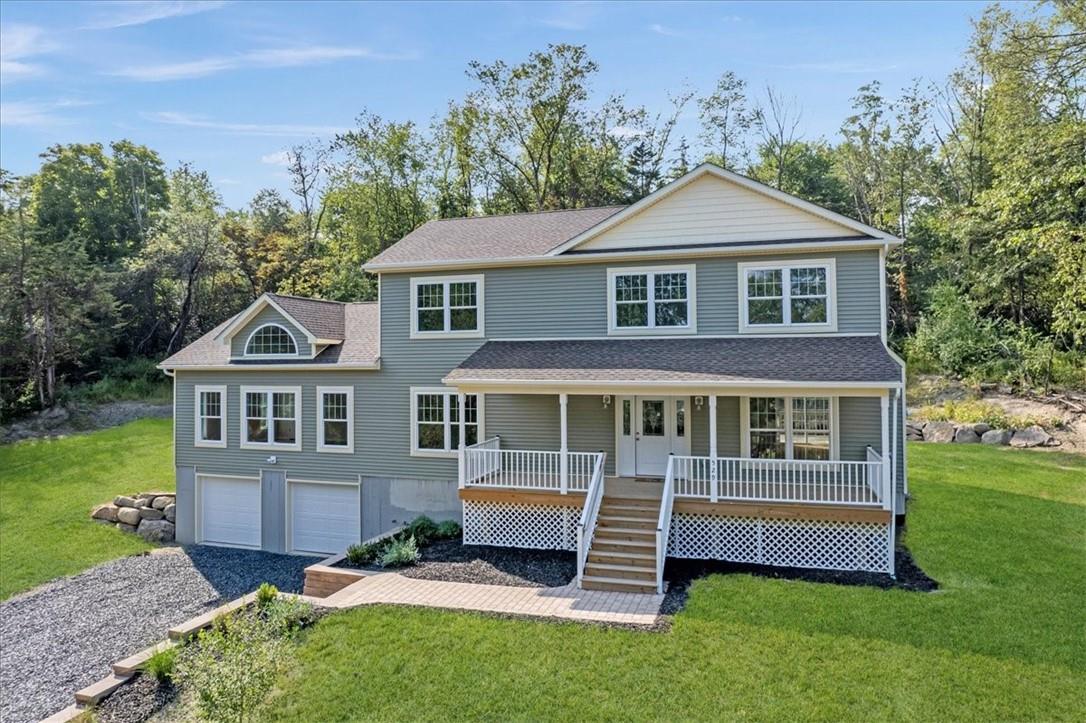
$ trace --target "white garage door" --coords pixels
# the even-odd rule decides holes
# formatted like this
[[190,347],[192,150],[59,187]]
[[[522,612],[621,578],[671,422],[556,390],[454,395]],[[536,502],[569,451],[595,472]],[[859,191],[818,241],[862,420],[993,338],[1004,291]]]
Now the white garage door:
[[347,547],[360,541],[359,490],[358,485],[332,484],[290,481],[289,485],[291,532],[291,550],[295,552],[307,552],[332,554],[345,552]]
[[199,501],[200,543],[261,548],[261,504],[259,480],[248,478],[200,477],[198,481],[199,487]]

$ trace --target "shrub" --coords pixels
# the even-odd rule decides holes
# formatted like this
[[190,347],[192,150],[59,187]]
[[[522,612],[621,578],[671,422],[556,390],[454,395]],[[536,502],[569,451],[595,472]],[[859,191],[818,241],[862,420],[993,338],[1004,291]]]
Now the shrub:
[[410,537],[405,540],[394,540],[387,546],[381,559],[381,565],[384,567],[397,567],[414,565],[420,557],[420,555],[416,541],[414,537]]
[[258,588],[255,601],[258,608],[263,609],[278,598],[278,591],[277,587],[269,583],[265,582]]
[[278,597],[260,611],[266,622],[277,635],[288,636],[312,623],[316,618],[316,610],[312,604],[290,597]]
[[153,677],[160,682],[165,682],[172,679],[178,658],[179,648],[173,646],[169,646],[154,653],[147,661],[144,667],[144,672]]
[[417,544],[424,546],[437,536],[438,526],[431,518],[423,515],[416,518],[404,528],[401,534],[401,539],[414,538]]
[[169,402],[172,392],[170,383],[156,367],[157,360],[137,357],[130,359],[110,359],[103,364],[101,377],[95,381],[76,386],[65,392],[65,398],[72,401],[98,403],[129,400],[138,400],[162,403]]
[[921,317],[914,336],[906,342],[906,351],[910,365],[915,364],[919,367],[933,369],[961,376],[993,359],[998,352],[998,330],[995,323],[980,316],[972,302],[949,283],[942,283],[934,287],[928,311]]
[[462,533],[462,529],[460,524],[453,520],[445,520],[437,525],[436,539],[456,539],[460,537]]
[[374,562],[379,557],[381,550],[379,544],[374,543],[353,544],[346,550],[346,558],[349,563],[353,565],[360,566]]
[[1020,429],[1033,425],[1052,426],[1060,420],[1019,415],[1009,415],[996,404],[979,400],[965,400],[963,401],[947,401],[940,405],[929,405],[920,408],[914,415],[917,419],[925,421],[950,421],[966,423],[986,423],[995,428],[1010,429]]

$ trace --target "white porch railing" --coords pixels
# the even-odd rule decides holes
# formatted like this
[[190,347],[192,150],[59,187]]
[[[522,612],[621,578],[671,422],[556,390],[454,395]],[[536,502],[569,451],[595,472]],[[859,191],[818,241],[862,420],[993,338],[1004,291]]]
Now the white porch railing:
[[563,490],[561,468],[561,452],[553,451],[501,449],[499,437],[493,437],[464,449],[461,487],[493,487],[559,491],[586,491],[591,483],[599,453],[567,452],[567,485]]
[[660,510],[656,532],[656,585],[658,594],[663,594],[663,576],[672,516],[675,491],[674,478],[675,456],[669,456],[661,501]]
[[587,489],[585,503],[577,527],[577,587],[581,586],[588,555],[593,539],[604,489],[604,471],[606,454],[602,452],[595,455],[593,473]]
[[676,496],[711,500],[754,501],[814,504],[843,504],[889,508],[892,502],[884,462],[878,454],[869,448],[866,461],[821,461],[699,457],[691,456],[675,456],[673,473]]

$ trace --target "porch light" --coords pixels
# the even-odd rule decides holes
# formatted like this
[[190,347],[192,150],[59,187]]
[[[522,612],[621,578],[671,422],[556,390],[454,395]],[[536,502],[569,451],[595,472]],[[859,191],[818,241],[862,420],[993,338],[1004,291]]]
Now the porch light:
[[608,408],[611,402],[611,395],[603,395],[602,398],[603,407]]
[[694,400],[696,407],[700,410],[703,406],[704,402],[704,398],[701,396],[696,396]]

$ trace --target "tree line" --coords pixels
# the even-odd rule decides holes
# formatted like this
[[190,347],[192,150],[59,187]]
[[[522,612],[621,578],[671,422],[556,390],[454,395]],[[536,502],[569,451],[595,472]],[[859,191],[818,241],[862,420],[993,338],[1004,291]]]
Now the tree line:
[[[52,405],[73,385],[99,380],[119,360],[170,355],[268,291],[344,300],[375,299],[375,280],[361,273],[360,265],[428,219],[633,203],[705,159],[897,235],[906,241],[889,259],[891,338],[920,366],[947,373],[1010,376],[1026,385],[1054,376],[1076,384],[1086,338],[1086,8],[1062,1],[1017,14],[993,5],[978,18],[959,69],[944,79],[920,79],[891,94],[874,81],[859,87],[836,140],[805,137],[801,105],[771,87],[755,88],[730,71],[702,93],[685,87],[670,93],[667,108],[654,111],[592,92],[597,65],[583,45],[551,45],[518,62],[469,63],[470,92],[441,109],[426,126],[362,111],[354,128],[329,141],[297,145],[285,153],[290,192],[261,189],[244,209],[226,209],[207,173],[185,163],[169,169],[155,150],[126,141],[48,147],[37,172],[20,178],[0,170],[0,412],[5,416]],[[677,135],[680,114],[697,115],[696,137]]]

